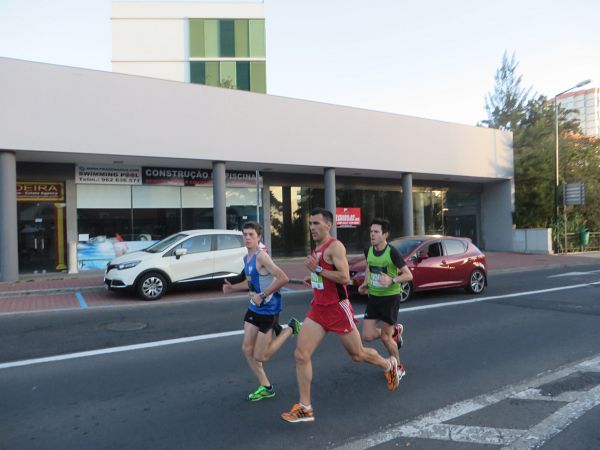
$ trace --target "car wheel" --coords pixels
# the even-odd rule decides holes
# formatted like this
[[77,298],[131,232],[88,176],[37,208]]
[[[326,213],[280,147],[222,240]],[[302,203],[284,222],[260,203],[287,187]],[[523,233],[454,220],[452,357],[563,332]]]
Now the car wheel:
[[139,280],[137,284],[137,293],[140,298],[147,301],[156,300],[163,296],[167,290],[167,284],[165,279],[161,274],[151,272],[143,275]]
[[465,288],[468,293],[475,294],[479,294],[484,291],[486,281],[484,273],[480,270],[476,269],[471,274],[469,278],[469,284]]
[[401,283],[400,302],[402,303],[408,301],[411,297],[413,292],[413,288],[412,283],[408,282],[404,282],[406,283]]

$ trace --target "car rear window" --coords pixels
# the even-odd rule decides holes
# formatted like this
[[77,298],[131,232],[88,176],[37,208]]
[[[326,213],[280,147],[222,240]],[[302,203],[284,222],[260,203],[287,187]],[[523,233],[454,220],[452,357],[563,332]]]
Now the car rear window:
[[217,235],[217,250],[225,250],[230,249],[239,248],[243,246],[243,241],[241,236],[237,235]]
[[446,249],[448,255],[455,255],[463,253],[468,249],[466,243],[460,240],[452,239],[445,239],[444,242]]

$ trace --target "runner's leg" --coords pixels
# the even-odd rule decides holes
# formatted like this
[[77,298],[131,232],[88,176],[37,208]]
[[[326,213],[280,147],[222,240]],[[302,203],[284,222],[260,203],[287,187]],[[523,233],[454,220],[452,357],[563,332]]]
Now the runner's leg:
[[357,328],[354,327],[350,333],[343,335],[339,335],[341,342],[348,353],[355,362],[366,362],[380,367],[385,370],[389,369],[390,365],[389,361],[384,358],[373,348],[367,348],[363,346],[360,335]]
[[259,332],[259,328],[247,322],[244,322],[244,337],[242,346],[242,350],[251,369],[256,376],[260,384],[264,386],[269,386],[271,385],[261,362],[257,361],[254,356],[255,346]]
[[268,361],[281,347],[284,343],[292,334],[292,328],[285,328],[278,336],[273,339],[271,332],[265,333],[258,333],[254,349],[254,358],[258,361],[263,363]]
[[300,401],[303,405],[307,406],[311,405],[312,360],[311,359],[313,353],[320,344],[326,335],[326,332],[321,325],[307,317],[306,316],[299,334],[295,353],[297,378],[299,389]]

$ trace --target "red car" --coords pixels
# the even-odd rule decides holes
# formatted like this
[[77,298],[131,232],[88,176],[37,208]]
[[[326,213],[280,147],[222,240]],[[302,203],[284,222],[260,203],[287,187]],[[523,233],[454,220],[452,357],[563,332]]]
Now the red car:
[[[396,248],[404,259],[413,276],[412,282],[402,284],[401,301],[405,302],[416,292],[443,288],[464,287],[467,292],[474,294],[481,294],[487,284],[487,269],[485,256],[472,242],[469,238],[438,236],[412,236],[393,240],[388,243]],[[349,261],[350,271],[350,279],[349,288],[352,293],[358,293],[358,288],[364,281],[366,265],[366,259],[362,256]]]

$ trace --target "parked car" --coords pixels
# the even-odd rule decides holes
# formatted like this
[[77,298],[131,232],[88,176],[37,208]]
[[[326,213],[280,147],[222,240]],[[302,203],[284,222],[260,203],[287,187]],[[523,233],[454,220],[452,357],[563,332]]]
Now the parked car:
[[135,290],[140,298],[147,300],[156,300],[163,296],[172,285],[228,279],[239,279],[243,270],[243,257],[247,252],[241,232],[226,230],[190,230],[173,234],[143,250],[127,253],[114,259],[106,266],[105,283],[109,290]]
[[[438,236],[413,236],[393,240],[388,243],[397,248],[413,275],[412,282],[402,284],[401,301],[405,302],[416,292],[436,289],[456,287],[464,287],[467,292],[474,294],[481,294],[487,284],[487,269],[485,256],[472,242],[469,238]],[[349,288],[352,293],[358,293],[358,288],[364,281],[366,266],[366,259],[362,256],[349,261],[351,279]]]

